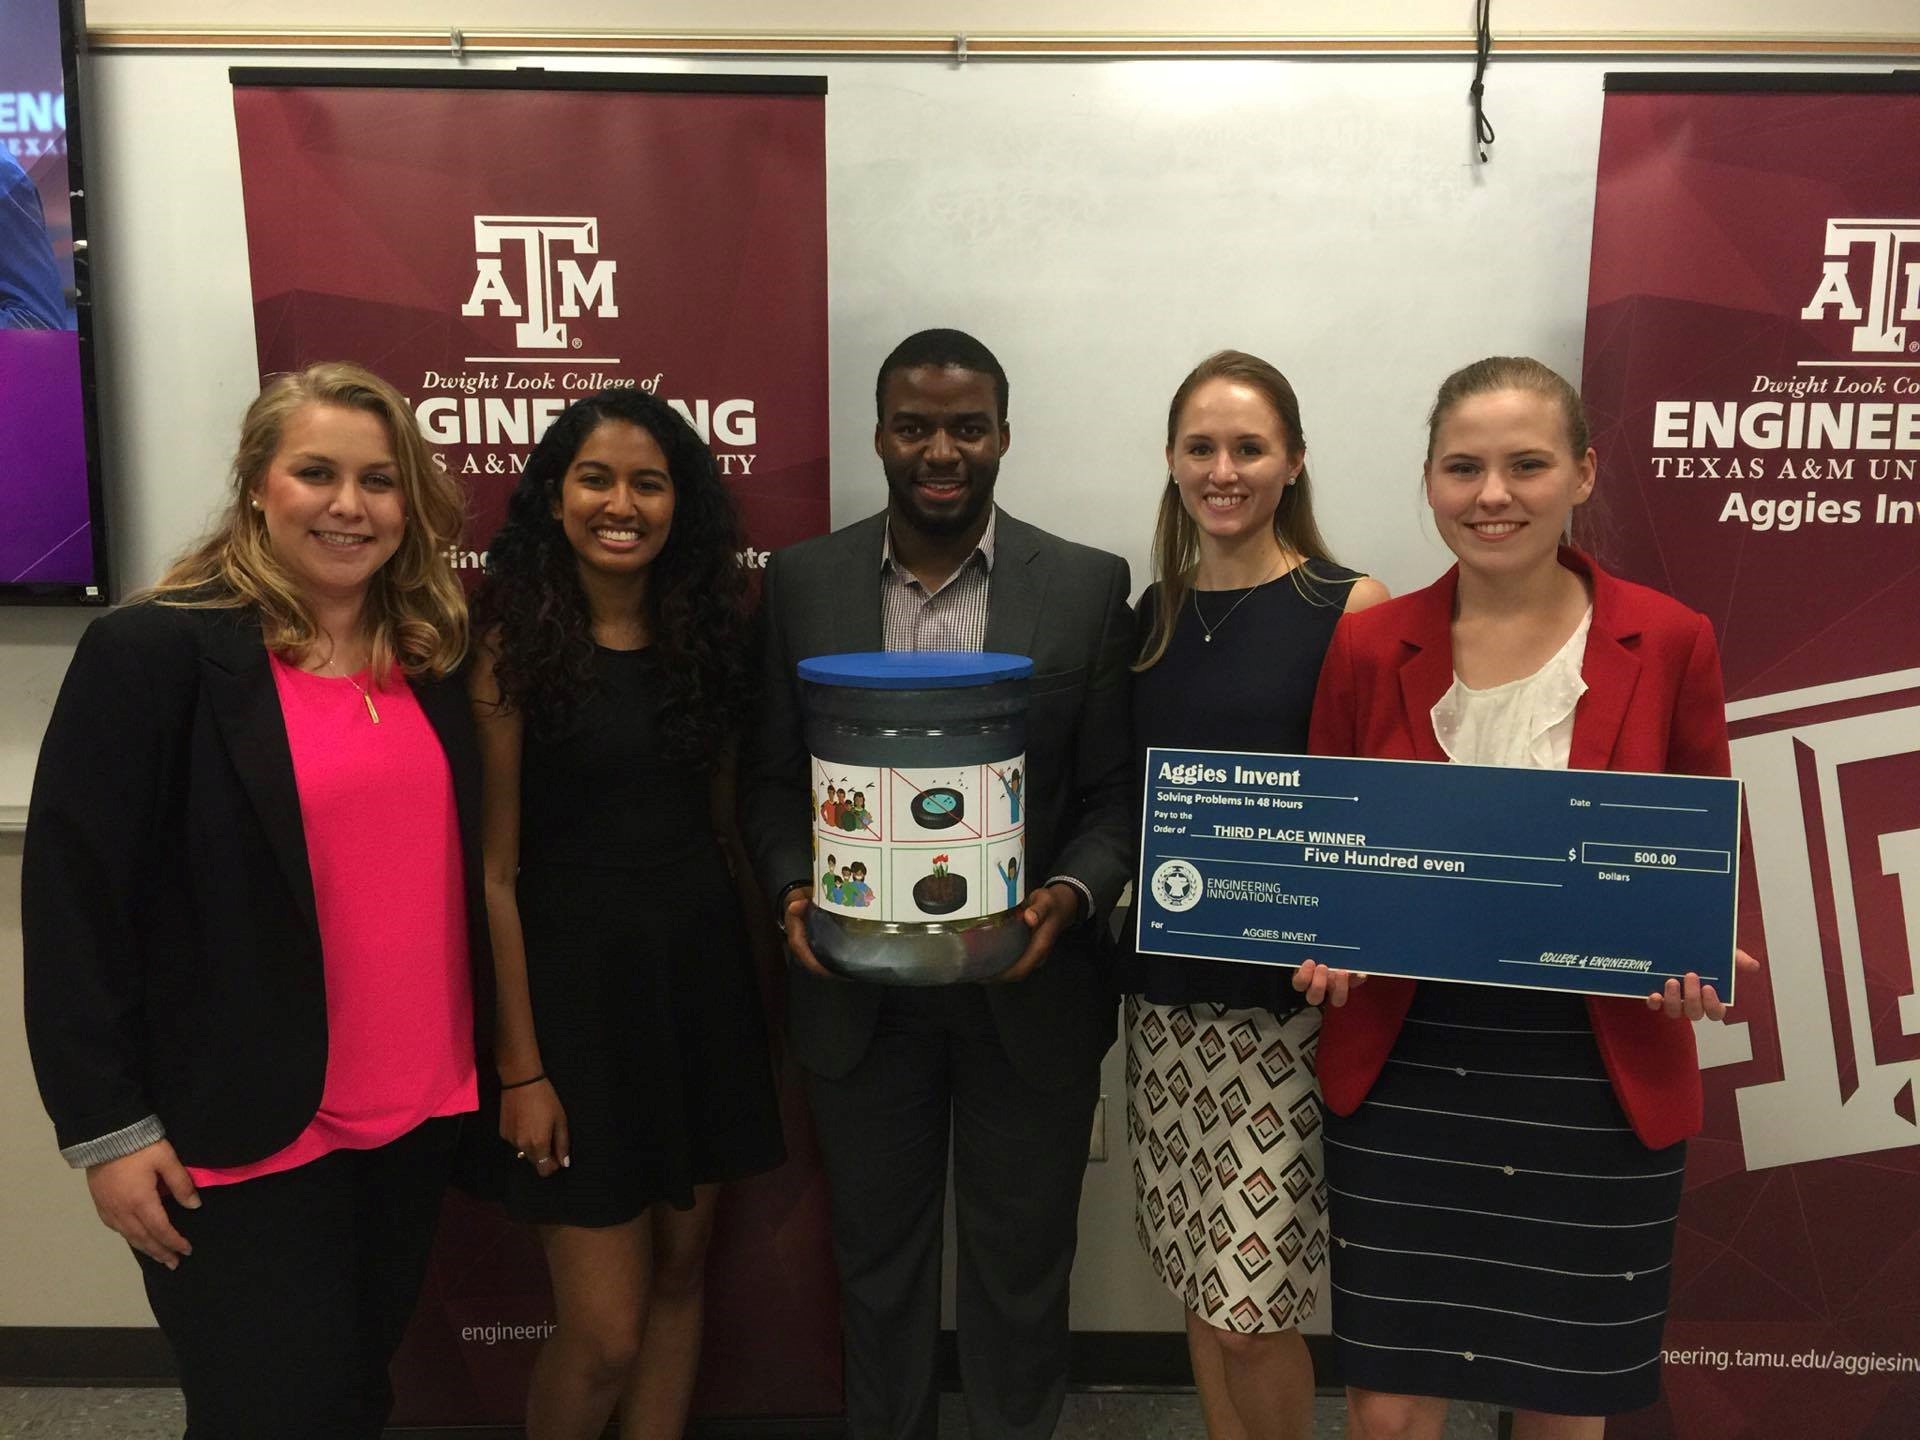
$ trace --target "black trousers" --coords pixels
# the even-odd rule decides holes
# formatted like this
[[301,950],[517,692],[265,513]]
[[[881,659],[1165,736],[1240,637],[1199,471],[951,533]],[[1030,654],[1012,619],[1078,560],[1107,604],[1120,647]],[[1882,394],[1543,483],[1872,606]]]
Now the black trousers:
[[173,1271],[138,1255],[151,1308],[178,1360],[187,1413],[186,1440],[370,1440],[379,1436],[394,1401],[387,1368],[416,1306],[460,1121],[453,1117],[431,1120],[387,1145],[371,1151],[336,1151],[288,1172],[201,1190],[198,1211],[168,1202],[169,1217],[194,1248]]
[[948,1153],[951,1144],[957,1236],[957,1344],[970,1431],[975,1440],[1046,1440],[1055,1427],[1064,1397],[1068,1357],[1068,1289],[1077,1238],[1077,1218],[1099,1076],[1096,1068],[1063,1089],[1038,1089],[1015,1073],[979,986],[889,990],[869,1050],[844,1078],[809,1077],[809,1093],[830,1187],[833,1235],[842,1288],[849,1440],[933,1440],[937,1429],[937,1349]]

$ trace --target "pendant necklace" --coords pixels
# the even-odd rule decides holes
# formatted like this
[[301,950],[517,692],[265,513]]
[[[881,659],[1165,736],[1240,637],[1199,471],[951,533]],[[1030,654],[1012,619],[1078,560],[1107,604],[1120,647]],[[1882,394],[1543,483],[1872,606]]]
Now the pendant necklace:
[[1235,612],[1255,591],[1278,576],[1285,568],[1287,558],[1283,555],[1280,565],[1263,580],[1243,593],[1217,622],[1210,626],[1201,610],[1198,600],[1199,589],[1196,585],[1190,592],[1194,613],[1203,631],[1203,643],[1210,643],[1215,633],[1225,626]]
[[353,676],[341,671],[330,654],[326,662],[327,666],[334,669],[339,678],[343,678],[360,694],[371,722],[376,725],[382,723],[369,691],[358,682]]

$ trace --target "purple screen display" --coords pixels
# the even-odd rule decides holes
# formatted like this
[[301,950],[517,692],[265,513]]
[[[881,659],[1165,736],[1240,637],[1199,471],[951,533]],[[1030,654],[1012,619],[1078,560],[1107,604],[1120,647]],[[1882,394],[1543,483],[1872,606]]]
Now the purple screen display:
[[0,585],[96,585],[77,316],[64,83],[57,0],[12,0],[0,6]]

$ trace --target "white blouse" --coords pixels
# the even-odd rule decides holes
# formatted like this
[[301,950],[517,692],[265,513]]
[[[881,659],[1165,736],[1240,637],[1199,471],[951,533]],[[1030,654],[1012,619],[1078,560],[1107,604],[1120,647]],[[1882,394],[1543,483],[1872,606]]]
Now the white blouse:
[[1488,689],[1471,689],[1455,674],[1452,685],[1430,711],[1437,740],[1452,762],[1530,768],[1568,768],[1576,706],[1587,688],[1580,672],[1593,611],[1589,607],[1561,649],[1534,674]]

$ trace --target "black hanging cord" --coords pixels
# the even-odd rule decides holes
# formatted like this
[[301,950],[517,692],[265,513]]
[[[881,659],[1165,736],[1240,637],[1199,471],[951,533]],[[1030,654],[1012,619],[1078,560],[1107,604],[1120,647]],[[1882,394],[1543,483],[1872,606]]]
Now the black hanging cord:
[[1491,56],[1492,38],[1490,15],[1491,0],[1476,0],[1475,72],[1470,91],[1480,162],[1485,163],[1489,158],[1486,147],[1494,143],[1495,131],[1484,110],[1484,77]]

